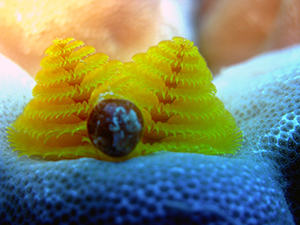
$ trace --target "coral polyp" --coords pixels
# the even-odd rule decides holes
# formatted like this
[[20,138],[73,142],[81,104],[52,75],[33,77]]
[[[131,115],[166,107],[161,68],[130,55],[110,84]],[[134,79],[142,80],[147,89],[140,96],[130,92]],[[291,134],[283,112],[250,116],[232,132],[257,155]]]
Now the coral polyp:
[[216,89],[212,82],[212,75],[201,55],[191,41],[180,37],[176,37],[169,41],[162,41],[156,46],[152,47],[145,53],[135,55],[132,62],[124,63],[117,61],[109,61],[108,56],[102,53],[96,53],[94,48],[72,38],[54,40],[52,45],[46,50],[46,55],[41,62],[42,69],[35,76],[36,84],[32,92],[33,98],[25,108],[23,113],[17,119],[8,130],[8,139],[13,149],[19,151],[21,155],[32,155],[55,160],[88,157],[109,161],[121,161],[163,150],[178,152],[188,152],[214,155],[219,154],[234,154],[241,145],[243,134],[237,126],[234,119],[221,102],[216,96]]

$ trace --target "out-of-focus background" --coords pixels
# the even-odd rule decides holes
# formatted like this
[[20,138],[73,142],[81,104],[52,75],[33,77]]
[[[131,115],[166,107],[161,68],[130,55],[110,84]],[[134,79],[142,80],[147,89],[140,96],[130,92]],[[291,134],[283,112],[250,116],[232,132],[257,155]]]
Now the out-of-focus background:
[[123,61],[129,61],[134,54],[146,51],[150,46],[155,45],[161,40],[170,39],[174,36],[182,36],[193,40],[206,60],[212,72],[216,74],[224,67],[240,62],[263,52],[292,45],[300,42],[300,0],[151,0],[72,0],[68,1],[52,0],[0,0],[0,53],[16,62],[33,77],[40,68],[39,63],[44,55],[44,51],[51,43],[52,39],[59,38],[74,37],[96,48],[97,52],[103,52],[109,55],[111,59],[117,59]]

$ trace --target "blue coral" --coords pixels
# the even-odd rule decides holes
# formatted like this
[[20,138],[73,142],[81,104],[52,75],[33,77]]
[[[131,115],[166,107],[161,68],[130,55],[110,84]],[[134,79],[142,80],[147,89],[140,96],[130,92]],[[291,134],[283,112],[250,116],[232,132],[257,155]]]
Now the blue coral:
[[[105,162],[86,158],[75,160],[49,162],[23,156],[19,158],[5,143],[6,134],[3,128],[0,132],[1,147],[0,152],[0,219],[2,223],[27,224],[95,224],[99,223],[112,224],[177,224],[189,223],[194,224],[294,224],[292,213],[296,222],[300,221],[297,214],[299,199],[295,198],[295,191],[299,191],[298,159],[299,139],[299,89],[300,81],[298,60],[273,70],[246,79],[246,66],[238,71],[228,70],[219,78],[228,80],[230,73],[245,77],[245,86],[241,85],[235,89],[230,86],[221,88],[217,85],[219,96],[235,117],[238,124],[244,132],[245,140],[244,146],[237,155],[226,157],[163,152],[118,163]],[[31,87],[20,88],[18,78],[10,83],[1,83],[0,106],[1,115],[0,126],[4,128],[14,121],[28,100]],[[11,86],[9,90],[2,85]],[[255,63],[250,67],[255,68]],[[300,47],[297,50],[299,56]],[[7,80],[10,74],[6,74]]]

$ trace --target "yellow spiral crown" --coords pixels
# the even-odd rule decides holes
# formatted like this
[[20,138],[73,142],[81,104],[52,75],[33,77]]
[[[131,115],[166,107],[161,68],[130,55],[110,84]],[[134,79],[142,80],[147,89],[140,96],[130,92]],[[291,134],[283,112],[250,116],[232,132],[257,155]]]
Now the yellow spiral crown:
[[43,69],[38,72],[35,77],[36,85],[32,91],[33,98],[25,108],[23,114],[19,116],[8,131],[9,134],[8,139],[14,149],[19,151],[21,155],[33,155],[51,158],[67,158],[90,157],[99,158],[99,155],[94,147],[87,141],[88,137],[86,125],[86,121],[91,110],[90,96],[93,90],[101,84],[107,81],[115,74],[115,70],[122,65],[120,62],[112,61],[108,63],[108,56],[102,53],[95,54],[95,49],[90,46],[83,46],[84,42],[71,38],[54,40],[52,45],[45,51],[46,55],[41,61],[41,66]]
[[[121,72],[120,79],[114,83],[109,85],[109,90],[118,95],[130,100],[143,109],[144,118],[146,119],[146,129],[142,141],[135,151],[142,151],[146,154],[161,150],[165,150],[177,152],[192,152],[212,155],[229,153],[233,154],[238,150],[241,145],[242,137],[242,131],[238,128],[232,115],[225,109],[223,104],[216,96],[216,89],[212,82],[212,75],[207,66],[205,61],[191,41],[180,37],[174,37],[172,41],[162,41],[156,46],[152,47],[145,53],[138,54],[133,57],[133,62],[125,63]],[[92,94],[96,96],[108,90],[105,86],[101,86]]]

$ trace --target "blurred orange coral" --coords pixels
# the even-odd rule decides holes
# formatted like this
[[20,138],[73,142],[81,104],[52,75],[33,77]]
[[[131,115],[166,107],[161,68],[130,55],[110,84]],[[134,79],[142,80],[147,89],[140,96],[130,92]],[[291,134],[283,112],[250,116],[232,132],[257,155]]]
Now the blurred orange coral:
[[287,46],[300,42],[300,0],[242,0],[238,1],[234,0],[226,0],[222,1],[210,0],[203,0],[202,10],[199,13],[199,34],[198,38],[201,52],[208,62],[209,67],[216,73],[224,66],[227,66],[244,60],[262,52]]
[[33,0],[5,0],[0,2],[0,28],[1,32],[0,41],[0,53],[10,58],[23,67],[32,77],[40,69],[39,63],[43,56],[43,52],[51,41],[56,38],[66,37],[70,36],[88,43],[100,51],[105,53],[112,59],[117,59],[123,61],[130,60],[131,57],[138,52],[146,51],[148,47],[155,44],[162,39],[166,39],[179,34],[173,30],[171,35],[166,34],[165,27],[162,26],[162,20],[159,0],[144,1],[134,0],[126,0],[122,1],[116,0],[107,1],[103,0],[79,0],[73,1],[41,0],[37,1]]
[[[262,52],[291,45],[300,42],[300,0],[226,0],[222,1],[210,0],[193,1],[171,0],[152,0],[144,1],[134,0],[112,1],[96,0],[74,0],[70,1],[46,0],[33,1],[15,0],[3,0],[0,4],[0,27],[1,31],[0,42],[0,53],[11,59],[17,63],[33,76],[41,68],[37,65],[43,56],[41,53],[52,39],[71,36],[89,43],[101,52],[105,52],[112,59],[123,61],[129,61],[134,54],[147,51],[148,46],[154,45],[162,40],[170,39],[174,36],[183,36],[193,40],[199,47],[201,53],[208,62],[208,66],[216,74],[221,68],[244,60]],[[193,21],[196,17],[195,12],[199,15],[197,20]]]

